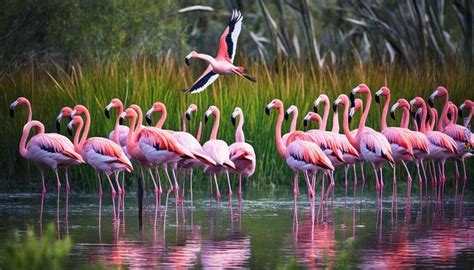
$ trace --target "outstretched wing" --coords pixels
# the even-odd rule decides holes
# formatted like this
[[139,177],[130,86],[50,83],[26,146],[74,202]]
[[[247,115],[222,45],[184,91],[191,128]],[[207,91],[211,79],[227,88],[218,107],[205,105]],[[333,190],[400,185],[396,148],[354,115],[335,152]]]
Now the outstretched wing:
[[233,10],[232,15],[227,27],[222,34],[220,38],[218,51],[217,58],[224,58],[233,63],[235,55],[237,42],[239,36],[241,31],[242,25],[242,20],[243,18],[240,11],[236,10]]
[[204,90],[211,84],[219,77],[219,74],[215,73],[212,69],[213,68],[210,64],[198,80],[194,83],[192,87],[186,90],[187,93],[198,93]]

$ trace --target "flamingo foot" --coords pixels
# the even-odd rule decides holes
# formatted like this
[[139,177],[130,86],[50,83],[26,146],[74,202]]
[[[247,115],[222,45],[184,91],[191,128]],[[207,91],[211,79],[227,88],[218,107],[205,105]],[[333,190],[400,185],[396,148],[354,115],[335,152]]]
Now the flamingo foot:
[[113,189],[111,193],[113,198],[115,198],[116,194],[116,191],[114,190]]
[[376,185],[376,189],[378,192],[381,188],[380,184],[377,183]]
[[122,194],[122,190],[119,186],[118,188],[118,194],[121,195]]
[[231,190],[229,193],[229,198],[232,198],[233,196],[233,192]]
[[155,194],[158,195],[162,193],[163,192],[159,192],[162,191],[157,187],[155,187],[154,190]]

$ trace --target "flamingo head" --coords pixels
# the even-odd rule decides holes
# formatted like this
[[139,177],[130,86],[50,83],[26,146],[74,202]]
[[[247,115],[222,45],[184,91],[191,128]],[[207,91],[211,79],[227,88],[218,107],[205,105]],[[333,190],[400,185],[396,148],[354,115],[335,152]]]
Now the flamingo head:
[[198,110],[198,109],[197,105],[193,104],[191,104],[186,111],[185,114],[186,119],[189,120],[191,119],[191,113],[199,111]]
[[459,117],[463,117],[463,111],[464,109],[469,110],[473,110],[474,108],[474,102],[470,100],[466,100],[459,106],[458,113]]
[[60,112],[57,117],[55,123],[56,121],[56,129],[59,134],[60,131],[60,124],[62,119],[65,118],[69,118],[73,110],[72,108],[66,106],[61,109]]
[[28,105],[30,103],[28,99],[24,97],[18,97],[16,100],[11,103],[10,108],[10,115],[13,119],[14,115],[14,110],[15,110],[17,106],[22,105]]
[[322,94],[314,101],[313,106],[313,111],[316,113],[318,113],[318,109],[317,109],[320,102],[324,102],[326,106],[329,104],[329,99],[327,95],[323,94]]
[[191,51],[185,58],[185,62],[189,67],[190,63],[190,59],[194,57],[196,57],[197,53],[196,51]]
[[79,104],[75,106],[73,111],[71,113],[69,117],[69,118],[71,121],[73,117],[77,115],[81,115],[89,111],[87,109],[85,106]]
[[105,115],[109,120],[110,118],[110,110],[113,108],[119,108],[119,110],[123,110],[123,104],[120,99],[116,98],[115,98],[105,107],[104,111]]
[[444,96],[448,94],[448,92],[446,88],[442,86],[439,86],[431,95],[428,100],[428,105],[431,107],[435,106],[434,105],[434,100],[437,96],[438,97]]
[[390,112],[390,116],[394,121],[395,119],[395,111],[398,110],[396,109],[400,107],[400,100],[398,101],[394,104],[393,105],[391,108]]
[[119,117],[119,122],[122,126],[125,119],[126,118],[136,118],[137,116],[137,111],[132,108],[128,108],[123,112],[121,113]]
[[355,106],[350,109],[349,114],[349,123],[350,123],[356,112],[362,110],[363,108],[363,101],[360,99],[358,98],[354,100]]
[[361,84],[351,90],[350,95],[351,107],[354,107],[355,105],[355,96],[358,92],[359,93],[370,95],[371,94],[370,90],[366,84]]
[[162,112],[162,113],[166,112],[166,106],[161,102],[155,102],[152,106],[147,112],[145,117],[146,121],[149,125],[152,125],[152,117],[153,113],[158,112]]
[[236,107],[234,110],[234,111],[231,116],[231,121],[233,126],[237,125],[236,124],[236,119],[238,116],[242,117],[242,111],[240,107]]
[[211,105],[205,113],[205,124],[207,123],[210,115],[216,115],[214,116],[220,115],[219,109],[215,106]]
[[73,130],[74,126],[82,126],[83,124],[83,119],[79,116],[74,116],[70,121],[67,126],[67,132],[69,136],[72,136],[73,134]]
[[277,99],[273,99],[270,103],[265,106],[265,111],[268,116],[270,112],[270,109],[274,108],[279,110],[282,109],[283,109],[283,104],[281,100]]
[[308,122],[312,121],[316,121],[318,124],[321,123],[321,119],[320,115],[314,112],[308,112],[304,118],[303,123],[303,124],[305,127],[308,126]]
[[290,114],[294,114],[296,117],[298,113],[298,110],[296,106],[295,105],[291,105],[285,112],[284,116],[285,120],[288,120]]
[[375,101],[378,103],[380,103],[380,96],[388,96],[390,93],[390,91],[388,87],[384,86],[380,88],[375,94]]

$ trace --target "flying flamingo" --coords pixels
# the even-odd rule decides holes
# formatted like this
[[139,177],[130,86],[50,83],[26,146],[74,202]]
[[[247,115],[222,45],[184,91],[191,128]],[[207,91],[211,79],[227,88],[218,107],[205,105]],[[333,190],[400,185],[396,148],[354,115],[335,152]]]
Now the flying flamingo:
[[239,122],[236,129],[235,134],[235,142],[229,146],[230,158],[231,161],[234,162],[236,169],[232,171],[239,175],[239,186],[238,197],[240,201],[242,198],[241,180],[242,176],[247,178],[251,176],[255,172],[256,162],[256,156],[253,147],[249,144],[245,142],[245,136],[243,131],[244,117],[241,108],[237,107],[232,114],[231,119],[233,125],[235,126],[236,122],[236,118],[239,117]]
[[[343,129],[346,136],[349,141],[359,152],[363,158],[365,160],[371,163],[374,170],[376,181],[376,189],[379,190],[383,187],[382,167],[385,162],[395,163],[391,152],[391,148],[385,136],[378,132],[366,127],[365,124],[371,104],[371,96],[369,88],[365,84],[361,84],[351,91],[352,98],[355,94],[360,93],[367,94],[367,100],[365,109],[359,123],[359,127],[356,135],[354,136],[349,129],[349,98],[345,95],[341,95],[335,100],[333,108],[337,111],[337,106],[340,104],[344,105],[343,124]],[[380,170],[380,177],[379,179],[378,172]]]
[[[89,110],[84,106],[79,104],[74,107],[74,109],[69,116],[73,118],[68,125],[68,131],[71,135],[72,133],[73,126],[78,126],[74,138],[74,147],[77,152],[80,153],[84,160],[96,170],[99,181],[99,196],[101,199],[103,194],[101,182],[100,172],[104,172],[111,186],[113,198],[116,193],[109,175],[115,172],[115,180],[117,184],[117,188],[121,190],[118,180],[118,172],[123,171],[133,172],[133,166],[128,158],[117,143],[102,137],[94,137],[88,138],[91,122]],[[81,117],[74,117],[74,116],[84,115],[85,119],[85,124]],[[80,135],[83,127],[82,137],[80,139]]]
[[[395,161],[402,163],[407,173],[408,177],[408,182],[411,183],[412,179],[411,175],[405,162],[413,160],[414,158],[413,148],[411,138],[410,140],[412,134],[409,129],[405,128],[397,127],[388,127],[386,119],[389,108],[391,93],[389,88],[383,85],[375,94],[375,101],[380,104],[380,96],[386,96],[382,111],[381,120],[381,132],[387,139],[390,144],[392,152],[392,156]],[[396,167],[394,164],[393,169],[393,184],[396,185]],[[422,184],[421,174],[419,179],[420,191]],[[422,150],[428,151],[427,147]]]
[[198,80],[194,83],[192,87],[185,91],[189,93],[198,93],[204,90],[217,79],[220,75],[235,74],[245,78],[255,83],[257,79],[247,74],[245,68],[233,65],[235,56],[237,41],[241,31],[243,18],[240,12],[241,11],[233,10],[232,15],[227,27],[222,34],[219,41],[219,46],[217,55],[215,58],[209,55],[200,53],[193,51],[186,56],[185,60],[188,65],[191,58],[197,58],[202,59],[209,63],[207,68]]
[[217,179],[217,175],[223,172],[226,173],[229,190],[229,200],[232,200],[232,191],[230,182],[229,171],[236,169],[234,162],[231,161],[229,157],[230,154],[228,145],[225,141],[217,139],[217,135],[219,127],[220,121],[220,113],[219,109],[215,106],[210,106],[205,113],[205,123],[207,123],[209,117],[212,115],[216,118],[211,132],[210,138],[203,146],[204,152],[216,162],[216,165],[209,165],[205,168],[204,173],[210,176],[210,183],[212,189],[212,179],[213,177],[216,186],[217,194],[217,199],[219,200],[221,196],[218,185]]
[[296,202],[298,191],[298,173],[300,170],[304,174],[310,195],[310,197],[314,198],[314,192],[310,183],[308,174],[312,174],[319,170],[333,171],[334,167],[331,162],[318,145],[310,141],[297,139],[300,137],[310,137],[310,136],[300,131],[296,131],[291,134],[287,140],[288,146],[282,143],[281,128],[284,117],[284,111],[283,104],[279,99],[275,99],[265,106],[265,111],[269,116],[270,109],[274,108],[278,110],[278,118],[276,123],[275,134],[276,147],[280,156],[284,156],[286,162],[293,171],[294,176],[293,183],[294,211],[295,223],[298,223],[297,216],[297,209]]
[[[18,97],[10,106],[10,113],[11,117],[14,117],[14,110],[19,106],[26,106],[28,114],[27,123],[32,121],[32,109],[30,101],[24,97]],[[59,166],[65,168],[66,184],[66,191],[68,192],[70,189],[68,173],[68,167],[71,165],[77,165],[85,162],[81,159],[82,160],[78,160],[59,164]],[[48,136],[55,136],[57,139],[62,141],[61,143],[68,149],[72,145],[71,141],[67,138],[58,134],[48,133]],[[43,183],[43,187],[42,194],[45,195],[46,191],[44,183],[44,174],[42,168],[41,170],[42,177]],[[58,190],[61,185],[58,177],[57,181]],[[44,125],[43,127],[43,134],[44,132]]]
[[[423,160],[429,156],[429,141],[426,135],[419,131],[414,131],[410,130],[410,139],[413,147],[413,151],[417,168],[419,180],[421,183],[422,179],[419,167],[421,165],[425,178],[425,186],[427,183],[427,179],[426,174],[423,163]],[[400,123],[400,127],[408,129],[409,122],[410,118],[410,106],[409,102],[405,99],[399,99],[391,108],[390,113],[390,117],[395,120],[395,112],[398,108],[402,109],[403,113],[402,118]]]
[[[83,158],[76,152],[72,143],[65,137],[61,135],[53,133],[45,133],[44,125],[40,122],[35,120],[31,120],[25,124],[19,147],[20,155],[24,158],[32,161],[39,166],[42,179],[42,196],[45,196],[46,191],[43,168],[48,167],[52,169],[56,176],[58,190],[61,186],[58,173],[58,167],[69,166],[75,164],[84,163]],[[26,143],[30,132],[32,128],[37,128],[37,133]]]
[[[444,103],[442,112],[440,118],[438,122],[438,130],[446,134],[455,140],[457,147],[457,152],[454,158],[461,159],[463,165],[464,175],[464,182],[466,182],[467,178],[465,166],[465,162],[463,156],[466,152],[465,145],[469,145],[472,133],[469,129],[461,125],[453,123],[454,124],[443,125],[447,118],[448,109],[449,103],[449,95],[447,90],[445,87],[439,86],[432,94],[429,99],[428,102],[431,107],[433,107],[433,100],[437,97],[444,97]],[[457,162],[455,159],[456,171],[456,175],[459,175],[457,167]],[[455,179],[458,180],[458,178]]]
[[[179,132],[169,130],[161,129],[167,117],[167,113],[166,106],[161,102],[155,102],[151,108],[147,112],[145,117],[148,124],[152,124],[151,118],[153,113],[159,112],[163,113],[159,121],[156,126],[156,128],[169,133],[169,134],[175,138],[177,143],[181,145],[186,147],[192,154],[196,158],[190,158],[188,157],[180,159],[178,162],[171,162],[169,163],[177,176],[177,168],[178,166],[186,169],[191,167],[191,172],[190,181],[192,181],[192,168],[199,166],[210,165],[215,166],[216,162],[211,158],[205,154],[201,145],[195,137],[189,133],[183,131]],[[184,185],[185,181],[183,179],[183,191],[182,195],[184,198]]]
[[[440,181],[443,187],[445,182],[444,165],[447,159],[450,155],[457,154],[457,145],[453,139],[447,135],[439,131],[429,130],[426,126],[427,113],[427,109],[425,101],[420,97],[416,97],[410,101],[410,108],[421,107],[422,111],[421,121],[419,129],[420,129],[420,132],[425,133],[430,143],[429,148],[430,152],[429,159],[439,161],[441,164],[441,172],[440,170],[441,177]],[[431,118],[434,126],[436,116],[432,114]]]

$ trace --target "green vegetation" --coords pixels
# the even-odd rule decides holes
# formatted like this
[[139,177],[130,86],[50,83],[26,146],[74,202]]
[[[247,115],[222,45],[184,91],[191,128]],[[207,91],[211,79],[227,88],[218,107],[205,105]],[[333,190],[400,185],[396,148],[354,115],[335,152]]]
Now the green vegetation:
[[72,240],[68,237],[62,240],[56,240],[55,224],[51,223],[47,225],[46,230],[39,239],[30,228],[25,235],[21,236],[17,233],[13,240],[12,238],[0,254],[0,269],[63,269],[66,265],[70,250],[72,246]]
[[[347,66],[338,72],[330,70],[323,71],[293,62],[283,61],[276,62],[273,68],[246,60],[240,56],[237,61],[248,68],[251,74],[258,78],[258,83],[253,84],[234,76],[220,77],[212,87],[197,95],[184,94],[181,90],[190,85],[201,70],[192,65],[190,70],[179,58],[142,58],[132,61],[113,62],[83,66],[77,65],[65,70],[58,65],[53,69],[46,69],[35,64],[24,70],[12,73],[0,79],[0,106],[5,111],[0,116],[3,127],[0,132],[3,142],[0,146],[1,181],[4,188],[15,188],[23,190],[39,190],[39,171],[29,162],[22,159],[17,152],[23,124],[26,119],[24,107],[17,112],[14,120],[8,116],[7,109],[10,103],[20,95],[30,98],[33,108],[33,118],[44,122],[47,131],[54,131],[54,120],[62,106],[73,106],[78,103],[86,105],[91,110],[92,122],[90,136],[107,136],[114,124],[114,120],[108,120],[103,114],[104,107],[115,97],[121,98],[127,106],[135,102],[147,111],[155,101],[163,101],[168,107],[168,118],[164,128],[179,130],[183,113],[191,103],[197,103],[199,110],[187,127],[195,134],[199,121],[203,121],[203,114],[209,105],[216,105],[222,113],[219,136],[231,144],[234,140],[234,129],[229,120],[234,107],[240,106],[244,111],[246,137],[254,147],[258,158],[257,169],[251,181],[257,186],[286,185],[291,174],[285,163],[277,154],[274,139],[276,112],[272,111],[269,118],[264,112],[264,106],[274,98],[282,99],[286,107],[292,104],[298,105],[300,116],[312,109],[312,102],[322,93],[327,93],[332,101],[341,93],[347,93],[356,85],[365,81],[374,92],[382,85],[388,85],[392,91],[392,103],[400,97],[411,98],[416,95],[427,98],[437,85],[445,85],[450,92],[450,99],[458,104],[464,100],[472,85],[473,71],[455,63],[445,66],[430,64],[420,70],[411,70],[395,65],[383,68],[374,64]],[[92,168],[84,165],[79,168],[72,168],[70,178],[74,189],[96,190],[97,182]],[[374,103],[368,121],[369,126],[379,129],[381,105]],[[208,183],[198,169],[196,173],[197,188]],[[204,126],[203,141],[208,139],[213,121]],[[450,179],[453,175],[452,162],[448,162],[447,172]],[[389,125],[399,124],[400,115],[397,113],[397,121],[387,119]],[[474,173],[472,162],[467,162],[469,176]],[[48,175],[48,183],[53,183],[52,173]],[[302,122],[298,121],[298,129],[303,129]],[[289,123],[285,123],[284,131],[289,129]],[[337,177],[341,180],[342,172],[338,171]],[[370,180],[371,170],[366,170]],[[353,126],[359,122],[356,116]],[[389,179],[390,171],[384,175]],[[62,127],[65,135],[65,122]]]

